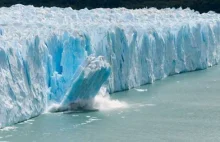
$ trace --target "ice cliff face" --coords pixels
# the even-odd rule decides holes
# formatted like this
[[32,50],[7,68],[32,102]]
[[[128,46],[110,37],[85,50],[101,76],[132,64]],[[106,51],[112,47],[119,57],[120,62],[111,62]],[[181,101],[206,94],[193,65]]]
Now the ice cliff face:
[[212,12],[201,14],[188,9],[168,9],[158,10],[153,8],[149,9],[128,10],[123,8],[119,9],[101,9],[89,10],[85,9],[77,11],[70,8],[63,9],[59,8],[35,8],[31,6],[16,5],[10,8],[0,8],[0,118],[0,127],[1,127],[25,120],[38,115],[44,111],[48,104],[52,102],[58,103],[61,107],[66,107],[78,100],[83,99],[89,99],[95,96],[103,84],[107,87],[110,92],[120,91],[144,84],[151,83],[155,80],[160,79],[173,74],[201,69],[217,64],[219,60],[220,32],[220,15]]
[[[77,109],[77,103],[84,100],[90,100],[94,98],[100,89],[102,85],[108,78],[110,74],[110,65],[106,62],[104,61],[103,57],[100,56],[96,58],[92,56],[89,56],[84,62],[83,64],[77,65],[79,66],[75,73],[71,77],[70,83],[64,82],[63,81],[63,80],[67,80],[69,79],[64,79],[62,75],[58,77],[58,81],[53,81],[55,80],[51,81],[56,83],[52,83],[58,85],[59,86],[53,86],[50,88],[56,88],[56,90],[60,89],[61,88],[63,92],[59,92],[55,91],[50,94],[48,99],[49,101],[48,105],[52,107],[51,108],[50,110],[55,111],[62,111],[72,109]],[[62,89],[64,85],[68,86],[66,90]],[[54,105],[57,108],[53,108]]]

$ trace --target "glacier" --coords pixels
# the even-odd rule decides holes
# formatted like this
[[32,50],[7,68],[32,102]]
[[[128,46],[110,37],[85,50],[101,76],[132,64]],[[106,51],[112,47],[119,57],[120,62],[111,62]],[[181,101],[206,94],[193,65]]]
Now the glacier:
[[[48,105],[51,112],[70,110],[81,108],[83,108],[83,105],[87,105],[84,103],[80,103],[84,101],[89,101],[93,99],[98,93],[103,84],[108,78],[110,74],[110,65],[106,62],[105,62],[103,57],[99,56],[100,57],[89,56],[87,58],[83,64],[79,65],[78,69],[72,78],[72,80],[67,90],[64,91],[64,93],[58,93],[58,91],[48,96],[50,97],[47,99],[51,101]],[[57,81],[51,81],[56,83],[53,84],[62,84],[64,83],[61,81],[61,83],[57,83]],[[62,85],[60,86],[62,87],[51,87],[54,88],[61,88],[64,86]],[[61,77],[62,79],[58,78],[60,79],[58,80],[66,80]],[[66,82],[63,84],[68,84]]]
[[0,128],[32,118],[41,114],[52,104],[58,104],[60,109],[68,109],[71,105],[80,100],[85,100],[94,98],[99,91],[101,87],[105,87],[109,93],[125,90],[145,84],[152,83],[156,80],[172,75],[185,72],[205,69],[219,63],[220,31],[220,15],[214,12],[210,12],[201,14],[193,10],[178,8],[180,9],[169,8],[159,10],[155,8],[149,8],[130,10],[124,8],[110,9],[98,9],[90,10],[86,9],[78,10],[74,10],[71,8],[60,8],[54,7],[50,8],[42,7],[38,8],[31,6],[16,5],[9,8],[4,7],[0,9],[0,120]]

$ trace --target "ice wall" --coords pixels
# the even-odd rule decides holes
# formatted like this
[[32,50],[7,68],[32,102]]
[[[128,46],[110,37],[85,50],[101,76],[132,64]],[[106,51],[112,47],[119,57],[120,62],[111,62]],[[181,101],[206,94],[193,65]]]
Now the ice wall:
[[[73,103],[80,99],[87,99],[93,97],[103,84],[107,87],[109,92],[120,91],[144,84],[149,83],[167,76],[183,72],[192,71],[206,68],[219,63],[220,21],[220,15],[213,12],[203,14],[187,9],[166,9],[158,10],[153,8],[149,9],[128,10],[123,8],[117,9],[101,9],[89,10],[85,9],[77,11],[70,8],[63,9],[54,7],[52,8],[36,8],[32,6],[27,6],[17,5],[10,8],[0,8],[0,118],[0,127],[2,127],[25,120],[38,115],[44,111],[48,104],[54,102],[65,105]],[[110,73],[109,64],[111,67],[111,73],[106,83],[105,81]],[[92,64],[87,64],[89,60],[94,61]],[[84,93],[82,89],[89,88]],[[84,73],[89,74],[86,77]]]
[[[110,65],[100,56],[96,58],[96,57],[92,56],[88,56],[84,63],[79,66],[76,72],[71,79],[68,89],[63,93],[58,94],[56,93],[50,95],[48,100],[50,101],[48,105],[52,107],[48,109],[52,112],[70,110],[85,107],[83,106],[84,104],[86,108],[86,104],[80,102],[86,101],[90,101],[96,96],[104,82],[107,80],[110,74]],[[59,83],[62,84],[63,82]]]

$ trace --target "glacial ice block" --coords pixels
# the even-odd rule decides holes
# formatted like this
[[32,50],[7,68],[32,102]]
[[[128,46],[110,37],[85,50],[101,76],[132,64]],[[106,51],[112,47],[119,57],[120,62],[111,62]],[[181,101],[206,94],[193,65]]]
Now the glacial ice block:
[[[99,56],[100,57],[89,56],[84,62],[78,69],[74,75],[71,81],[71,84],[69,88],[62,98],[62,101],[58,104],[51,108],[51,111],[62,111],[66,110],[77,109],[77,107],[85,107],[80,105],[82,105],[83,104],[79,104],[83,101],[85,101],[93,99],[100,89],[103,84],[108,78],[110,74],[110,65],[105,61],[104,61],[103,57]],[[49,100],[52,101],[54,100]]]
[[[205,13],[201,14],[195,11],[188,9],[178,9],[170,8],[158,10],[154,8],[146,9],[129,10],[124,8],[112,9],[96,9],[90,10],[86,9],[78,10],[74,10],[70,8],[36,8],[32,6],[15,5],[9,8],[0,8],[0,118],[0,128],[15,123],[22,121],[41,114],[51,102],[61,103],[65,106],[74,100],[85,99],[93,97],[102,83],[107,89],[111,93],[128,89],[144,84],[151,83],[156,80],[164,78],[170,75],[207,68],[219,63],[220,51],[220,15],[213,12]],[[101,62],[95,67],[101,67],[101,70],[93,68],[93,63],[82,65],[89,62],[88,58],[95,64],[99,61]],[[111,72],[106,82],[103,81],[107,78],[108,69],[107,62],[110,66]],[[102,61],[99,56],[105,59],[105,65]],[[99,81],[98,85],[93,81]],[[87,88],[90,90],[82,89],[79,88]],[[99,78],[102,74],[104,78]],[[89,56],[93,55],[94,59]]]

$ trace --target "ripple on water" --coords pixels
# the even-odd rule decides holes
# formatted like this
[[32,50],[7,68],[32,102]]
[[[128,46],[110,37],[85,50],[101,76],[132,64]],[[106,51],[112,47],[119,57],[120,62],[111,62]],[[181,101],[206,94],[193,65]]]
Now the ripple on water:
[[83,125],[89,124],[95,121],[99,121],[102,120],[96,117],[90,117],[89,119],[84,122],[77,124],[73,125],[74,128],[76,128]]

